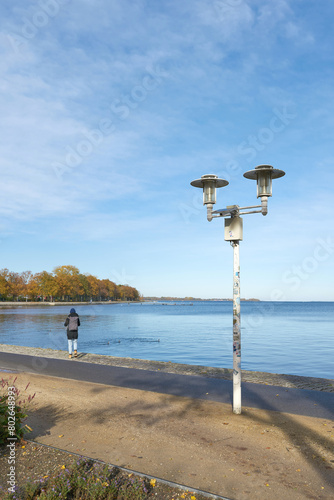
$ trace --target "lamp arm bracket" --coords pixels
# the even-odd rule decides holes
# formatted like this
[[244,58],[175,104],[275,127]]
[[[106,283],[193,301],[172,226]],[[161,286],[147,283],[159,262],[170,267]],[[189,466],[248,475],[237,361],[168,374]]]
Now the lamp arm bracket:
[[254,206],[250,206],[240,207],[239,210],[243,210],[255,208],[260,208],[263,206],[261,205],[256,205]]
[[258,213],[262,213],[262,210],[256,210],[252,211],[240,212],[240,215],[253,214]]

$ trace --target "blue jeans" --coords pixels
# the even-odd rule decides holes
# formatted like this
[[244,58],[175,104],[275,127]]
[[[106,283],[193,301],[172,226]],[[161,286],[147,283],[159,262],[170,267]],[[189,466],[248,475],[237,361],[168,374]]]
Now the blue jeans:
[[68,339],[68,348],[69,354],[72,354],[73,350],[76,351],[77,351],[77,339],[71,340],[72,339]]

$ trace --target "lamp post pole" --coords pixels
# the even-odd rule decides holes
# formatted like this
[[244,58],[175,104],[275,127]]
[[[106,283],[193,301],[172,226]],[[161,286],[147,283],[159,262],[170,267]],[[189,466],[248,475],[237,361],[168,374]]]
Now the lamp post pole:
[[[225,241],[229,241],[233,249],[233,411],[236,415],[241,413],[241,325],[240,302],[240,261],[239,254],[240,242],[243,238],[243,220],[240,216],[240,207],[235,205],[226,208],[225,210],[217,211],[220,215],[230,215],[230,218],[225,218]],[[213,216],[217,213],[214,211]]]
[[229,184],[226,180],[218,178],[218,176],[211,174],[207,174],[191,182],[192,186],[203,189],[203,204],[207,206],[207,220],[210,221],[214,218],[221,217],[225,217],[225,241],[230,241],[233,248],[233,413],[237,414],[241,414],[241,333],[240,310],[240,269],[239,244],[243,237],[243,220],[240,215],[260,213],[265,216],[268,212],[268,197],[272,197],[272,180],[284,176],[285,172],[268,165],[259,165],[255,169],[245,173],[244,177],[257,180],[257,197],[261,199],[261,205],[242,207],[237,205],[227,206],[225,209],[213,211],[213,206],[216,202],[216,188],[224,187]]
[[241,414],[241,334],[240,311],[240,271],[239,248],[239,240],[231,242],[233,249],[233,413],[237,414]]

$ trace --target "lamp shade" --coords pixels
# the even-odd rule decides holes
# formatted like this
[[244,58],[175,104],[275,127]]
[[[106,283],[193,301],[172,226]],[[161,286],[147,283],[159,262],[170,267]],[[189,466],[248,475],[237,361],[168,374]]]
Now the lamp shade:
[[284,171],[278,169],[274,169],[271,165],[259,165],[253,170],[248,171],[243,174],[245,178],[257,180],[257,197],[264,197],[262,196],[271,197],[272,195],[272,179],[276,179],[285,175]]
[[203,190],[203,205],[212,204],[216,204],[216,188],[224,187],[229,184],[228,181],[224,180],[213,174],[206,174],[201,177],[201,179],[194,180],[190,184],[195,187],[202,188]]

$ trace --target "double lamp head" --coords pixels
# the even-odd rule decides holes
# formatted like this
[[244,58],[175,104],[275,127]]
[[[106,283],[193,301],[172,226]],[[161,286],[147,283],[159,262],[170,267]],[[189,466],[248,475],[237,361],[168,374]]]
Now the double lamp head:
[[[245,178],[252,179],[257,181],[257,198],[261,198],[261,202],[262,206],[267,204],[267,198],[272,196],[272,180],[284,176],[285,172],[279,169],[275,169],[270,165],[260,165],[251,170],[248,171],[243,174]],[[216,203],[216,189],[222,187],[226,186],[230,183],[227,180],[219,178],[215,175],[211,174],[206,174],[199,179],[192,181],[191,185],[195,187],[203,189],[203,204],[211,206]],[[263,215],[266,215],[267,211],[262,211]]]

